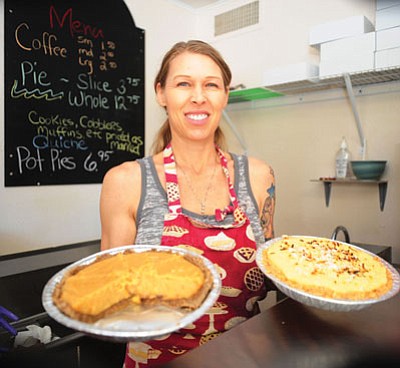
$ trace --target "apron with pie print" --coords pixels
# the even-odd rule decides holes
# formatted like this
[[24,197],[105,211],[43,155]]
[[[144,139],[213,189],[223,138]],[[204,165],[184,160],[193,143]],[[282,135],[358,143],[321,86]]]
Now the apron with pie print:
[[[213,306],[198,320],[175,333],[154,340],[142,342],[131,342],[127,344],[124,368],[152,367],[163,364],[196,347],[203,344],[236,325],[254,315],[254,306],[257,300],[264,298],[266,294],[263,274],[255,263],[256,245],[249,220],[238,204],[235,191],[230,178],[227,166],[227,160],[220,149],[216,147],[229,189],[232,204],[223,210],[216,210],[216,218],[221,224],[216,226],[203,223],[183,214],[180,200],[175,161],[171,145],[167,145],[164,151],[164,163],[169,212],[165,215],[163,233],[161,241],[162,246],[175,246],[186,247],[200,253],[215,264],[219,272],[222,282],[221,294]],[[233,218],[232,222],[228,224],[223,220],[229,213]]]

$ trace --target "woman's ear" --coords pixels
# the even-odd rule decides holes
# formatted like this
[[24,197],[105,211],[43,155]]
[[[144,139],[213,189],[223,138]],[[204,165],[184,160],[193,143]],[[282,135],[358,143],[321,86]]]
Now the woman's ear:
[[224,107],[226,107],[229,101],[229,93],[230,91],[228,87],[226,90],[225,104]]
[[166,107],[166,103],[165,98],[164,91],[160,83],[157,83],[156,88],[156,94],[157,100],[160,106],[165,107]]

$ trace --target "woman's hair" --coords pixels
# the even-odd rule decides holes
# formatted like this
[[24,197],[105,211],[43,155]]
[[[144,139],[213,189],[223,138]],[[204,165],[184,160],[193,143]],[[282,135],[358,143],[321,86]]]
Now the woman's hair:
[[[189,41],[176,43],[165,55],[163,59],[158,73],[154,81],[154,89],[156,90],[159,83],[162,89],[163,87],[164,89],[171,62],[173,60],[178,56],[185,52],[200,54],[210,57],[219,67],[221,71],[225,89],[228,91],[231,81],[232,75],[229,67],[219,52],[209,44],[199,40],[191,40]],[[172,137],[168,118],[160,128],[153,143],[151,151],[154,154],[161,152],[171,140]],[[215,133],[215,143],[219,145],[222,149],[226,149],[226,143],[224,135],[220,127],[218,127]]]

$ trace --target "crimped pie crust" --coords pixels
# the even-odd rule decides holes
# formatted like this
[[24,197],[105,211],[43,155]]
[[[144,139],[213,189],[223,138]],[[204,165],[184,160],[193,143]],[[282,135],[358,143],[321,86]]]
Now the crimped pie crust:
[[291,287],[319,296],[336,299],[359,300],[376,299],[388,292],[392,287],[392,275],[380,258],[362,250],[340,242],[329,239],[291,236],[284,236],[279,240],[273,243],[263,251],[262,258],[264,265],[270,274]]
[[[132,305],[141,305],[145,306],[162,305],[191,310],[197,309],[205,299],[211,289],[213,282],[211,272],[198,257],[171,252],[151,250],[143,252],[136,252],[132,250],[125,250],[124,252],[113,254],[105,254],[98,257],[92,263],[71,268],[56,286],[53,293],[53,302],[63,313],[72,318],[84,322],[92,323],[113,313]],[[152,260],[142,268],[143,261],[147,256]],[[160,285],[166,286],[169,290],[161,290]],[[190,270],[192,274],[184,273],[182,266],[186,271]],[[179,283],[179,287],[174,287],[174,281]],[[115,265],[121,265],[121,269],[115,269]],[[84,294],[88,289],[88,297]],[[182,287],[182,277],[185,281]],[[105,278],[103,284],[101,277]],[[175,263],[179,265],[174,268]],[[193,281],[191,285],[191,276]],[[142,277],[145,273],[146,277]]]

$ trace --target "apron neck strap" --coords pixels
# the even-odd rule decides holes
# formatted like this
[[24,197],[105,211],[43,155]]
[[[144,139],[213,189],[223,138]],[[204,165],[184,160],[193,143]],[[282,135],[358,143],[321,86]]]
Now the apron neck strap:
[[[182,213],[182,209],[176,168],[176,163],[171,144],[170,142],[166,147],[163,152],[164,169],[165,173],[166,188],[168,200],[169,213],[175,214]],[[228,165],[228,161],[220,148],[215,144],[216,151],[218,155],[222,169],[227,180],[231,204],[231,205],[222,210],[218,209],[216,211],[216,216],[217,220],[221,220],[225,217],[227,213],[231,213],[235,211],[235,209],[239,207],[234,187],[229,174]]]

